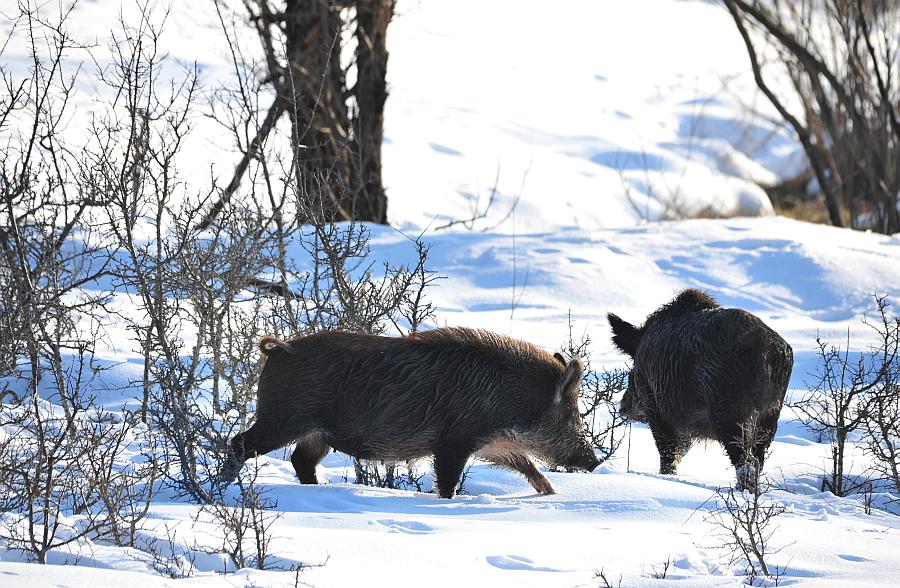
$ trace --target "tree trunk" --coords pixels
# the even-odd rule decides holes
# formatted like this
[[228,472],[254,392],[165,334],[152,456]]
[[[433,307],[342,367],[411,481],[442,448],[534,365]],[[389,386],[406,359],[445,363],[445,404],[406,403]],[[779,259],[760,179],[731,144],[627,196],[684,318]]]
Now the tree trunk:
[[387,200],[382,183],[381,172],[381,148],[383,137],[383,110],[387,98],[386,77],[388,54],[386,43],[387,29],[393,14],[395,0],[375,0],[371,2],[360,2],[357,7],[356,53],[357,77],[355,92],[357,111],[353,124],[359,179],[359,192],[362,196],[357,207],[359,214],[375,222],[387,224]]
[[284,27],[288,68],[285,89],[289,99],[288,109],[292,125],[292,141],[297,167],[297,188],[302,202],[309,206],[308,222],[359,220],[386,223],[386,199],[382,185],[380,169],[384,103],[387,95],[384,77],[387,60],[385,41],[386,29],[393,11],[393,2],[386,0],[360,3],[357,9],[359,45],[356,52],[358,63],[357,116],[351,119],[347,101],[349,94],[340,61],[342,31],[344,24],[339,7],[331,0],[287,0],[284,16]]

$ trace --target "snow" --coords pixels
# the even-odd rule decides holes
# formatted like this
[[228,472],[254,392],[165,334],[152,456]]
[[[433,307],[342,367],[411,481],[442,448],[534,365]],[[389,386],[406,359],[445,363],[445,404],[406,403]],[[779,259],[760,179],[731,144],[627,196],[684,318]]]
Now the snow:
[[[494,329],[554,350],[565,340],[570,311],[578,332],[591,335],[594,368],[624,367],[626,360],[608,341],[607,311],[637,323],[681,288],[701,287],[727,306],[740,306],[760,316],[792,344],[796,359],[790,394],[797,398],[816,371],[815,336],[864,350],[873,333],[859,319],[873,308],[873,293],[900,297],[900,239],[776,218],[757,182],[772,182],[798,170],[800,149],[790,135],[764,118],[748,116],[740,104],[754,95],[742,46],[726,13],[714,3],[663,0],[611,3],[572,1],[562,9],[542,1],[402,1],[390,30],[390,94],[385,119],[384,170],[393,227],[372,227],[374,255],[399,263],[416,254],[408,237],[426,230],[432,268],[445,277],[431,291],[439,323]],[[21,555],[0,547],[0,584],[14,586],[295,585],[294,564],[308,564],[299,581],[315,586],[396,585],[597,586],[596,571],[625,586],[736,586],[743,580],[726,566],[707,517],[716,488],[733,482],[734,472],[718,445],[693,447],[675,476],[657,475],[658,459],[648,428],[636,424],[623,450],[592,474],[546,473],[558,494],[537,496],[522,476],[474,463],[463,495],[448,501],[426,492],[374,489],[346,483],[353,470],[348,456],[331,453],[319,468],[320,486],[300,486],[282,449],[260,459],[260,483],[278,503],[272,550],[284,571],[245,570],[223,576],[221,556],[198,556],[194,577],[177,581],[158,576],[138,553],[98,544],[51,555],[52,567],[21,563]],[[784,586],[893,586],[900,575],[900,517],[880,509],[866,515],[860,498],[839,498],[818,489],[830,448],[814,439],[785,409],[765,472],[778,488],[767,496],[788,509],[777,521],[774,562],[785,568]],[[212,8],[174,4],[164,38],[175,61],[200,61],[206,81],[226,78],[229,66]],[[110,346],[97,354],[108,367],[96,389],[101,403],[115,411],[131,401],[125,389],[141,370],[126,336],[111,327]],[[163,497],[153,504],[148,525],[161,538],[170,527],[184,545],[210,540],[202,527],[191,523],[198,507]],[[80,3],[74,14],[81,28],[103,39],[119,4],[113,0]],[[211,138],[195,147],[196,169],[226,173],[233,158]],[[459,226],[437,232],[433,227],[470,215],[477,201],[483,206],[496,180],[497,197],[492,213],[470,232]],[[659,221],[676,213],[690,215],[756,217]],[[862,472],[867,459],[856,445],[851,449],[852,472]],[[668,560],[673,561],[665,580],[651,577]],[[127,310],[134,302],[120,294],[113,304]],[[510,219],[496,226],[517,201]]]
[[[742,44],[727,13],[713,3],[652,1],[617,3],[582,1],[567,3],[565,9],[549,10],[543,2],[402,3],[391,27],[390,98],[386,110],[385,182],[391,196],[390,215],[394,224],[422,226],[469,215],[469,201],[490,191],[499,168],[497,217],[504,215],[516,194],[528,203],[553,201],[536,215],[519,204],[518,229],[537,232],[569,226],[590,228],[632,225],[638,218],[654,219],[704,210],[711,215],[772,215],[766,194],[751,181],[771,182],[795,172],[802,152],[788,134],[761,117],[749,118],[741,104],[755,94]],[[423,203],[441,201],[439,212]],[[428,198],[422,198],[422,186],[430,186]],[[624,195],[630,191],[634,207]]]

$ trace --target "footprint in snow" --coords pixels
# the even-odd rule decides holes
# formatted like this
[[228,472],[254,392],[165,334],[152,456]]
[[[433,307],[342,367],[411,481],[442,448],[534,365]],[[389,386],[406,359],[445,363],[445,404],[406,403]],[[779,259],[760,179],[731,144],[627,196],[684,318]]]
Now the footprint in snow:
[[370,522],[374,524],[387,528],[391,532],[396,532],[410,534],[430,534],[435,532],[434,528],[428,525],[418,521],[401,521],[389,519],[383,519]]
[[561,572],[566,570],[548,567],[536,566],[533,561],[525,557],[514,555],[495,555],[486,557],[486,561],[491,565],[497,568],[505,570],[526,571],[534,571]]
[[846,561],[855,562],[864,562],[868,561],[867,559],[859,556],[850,555],[846,554],[839,554],[836,556]]

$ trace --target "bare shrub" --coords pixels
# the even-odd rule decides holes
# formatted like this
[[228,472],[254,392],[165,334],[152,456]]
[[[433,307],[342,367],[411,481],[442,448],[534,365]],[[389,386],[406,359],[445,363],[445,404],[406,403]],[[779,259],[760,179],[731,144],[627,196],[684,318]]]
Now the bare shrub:
[[746,576],[749,584],[753,585],[759,578],[763,577],[777,580],[784,572],[778,566],[771,563],[771,556],[778,553],[782,547],[774,547],[771,541],[778,529],[774,519],[785,511],[782,505],[767,499],[764,495],[767,490],[764,486],[759,486],[756,491],[741,492],[732,487],[717,489],[714,510],[708,515],[706,520],[718,529],[719,546],[727,552],[729,566],[740,565],[742,575]]
[[[153,441],[144,445],[144,461],[136,461],[127,447],[141,434],[153,436],[147,431],[137,432],[139,420],[133,416],[123,418],[99,408],[85,392],[94,382],[97,372],[86,353],[81,353],[67,363],[61,388],[43,388],[47,401],[35,394],[10,395],[11,400],[0,405],[0,424],[4,432],[0,444],[0,512],[5,513],[0,534],[6,545],[41,563],[46,563],[50,551],[75,546],[79,550],[90,539],[111,540],[118,545],[134,545],[142,521],[146,516],[155,493],[159,464]],[[64,395],[68,398],[68,413],[59,408],[59,398]]]
[[412,240],[417,252],[415,265],[389,265],[375,260],[370,245],[371,229],[363,223],[350,222],[306,225],[299,227],[293,241],[301,249],[290,262],[286,270],[290,280],[284,295],[274,301],[274,325],[277,335],[293,336],[328,330],[337,330],[382,334],[392,325],[402,334],[417,331],[423,323],[433,319],[434,311],[425,294],[426,288],[439,277],[427,268],[428,247],[419,239]]
[[848,346],[842,349],[817,338],[817,343],[819,358],[817,380],[799,400],[789,403],[797,412],[800,420],[807,428],[831,444],[831,471],[822,479],[822,490],[828,490],[838,496],[846,496],[856,490],[856,485],[846,474],[846,451],[849,436],[862,428],[864,421],[864,404],[865,394],[874,385],[872,367],[863,356],[852,358]]
[[668,556],[666,560],[659,565],[659,568],[655,565],[651,565],[651,577],[655,579],[666,579],[668,574],[669,570],[673,563],[671,556]]
[[3,310],[14,314],[0,323],[0,375],[4,380],[0,415],[4,429],[0,447],[0,510],[6,513],[1,532],[7,545],[44,564],[51,551],[84,543],[82,539],[112,536],[127,542],[120,532],[125,525],[132,530],[144,516],[154,487],[152,472],[149,484],[135,485],[133,476],[120,468],[125,459],[125,444],[131,437],[135,422],[129,418],[121,419],[97,407],[89,392],[97,384],[100,368],[92,356],[102,333],[108,293],[91,288],[111,273],[105,252],[116,252],[99,230],[106,195],[85,179],[91,163],[85,149],[67,143],[61,131],[67,117],[76,77],[65,75],[67,56],[81,48],[67,32],[68,9],[49,16],[46,8],[22,3],[12,25],[28,36],[31,62],[29,77],[16,84],[6,71],[1,76],[11,92],[0,99],[0,127],[11,138],[0,147],[0,189],[4,204],[0,216],[0,292]]
[[582,417],[587,435],[601,462],[605,462],[617,451],[624,439],[626,422],[619,412],[619,403],[627,385],[628,372],[624,370],[600,371],[591,368],[590,353],[591,339],[585,332],[577,340],[574,333],[574,322],[569,311],[568,320],[568,338],[560,349],[563,357],[567,362],[575,358],[581,358],[584,366],[584,372],[579,395]]
[[[739,490],[732,486],[716,488],[712,508],[704,520],[712,526],[718,543],[714,547],[725,550],[729,567],[738,566],[751,586],[761,578],[772,579],[777,586],[784,570],[771,562],[771,558],[785,548],[772,542],[778,530],[776,518],[786,511],[784,506],[770,499],[766,494],[771,488],[765,480],[759,480],[750,490]],[[763,434],[752,427],[744,427],[741,441],[748,456]],[[759,470],[761,464],[748,464]]]
[[594,579],[599,581],[601,586],[604,588],[620,588],[622,585],[622,578],[621,573],[617,583],[613,584],[609,579],[606,572],[605,568],[603,568],[595,571],[594,575]]
[[[900,494],[900,354],[900,317],[890,314],[887,298],[876,296],[877,317],[871,322],[866,321],[876,333],[877,343],[869,351],[880,374],[877,385],[869,390],[864,409],[865,417],[864,424],[866,452],[873,458],[873,467],[875,476],[888,482],[896,493]],[[871,511],[873,484],[869,483],[863,488],[867,511]]]
[[26,557],[45,564],[50,551],[76,544],[99,530],[103,521],[85,516],[96,500],[88,474],[83,468],[89,454],[95,450],[96,439],[83,433],[83,405],[70,395],[68,415],[34,394],[27,394],[16,404],[2,404],[2,423],[5,436],[0,445],[3,462],[0,466],[0,512],[6,513],[0,525],[0,537],[8,548],[22,552]]
[[897,436],[896,422],[899,418],[892,407],[896,402],[896,385],[898,341],[897,319],[887,316],[887,304],[884,298],[875,296],[880,319],[872,325],[878,336],[878,343],[869,350],[857,354],[851,353],[849,337],[843,349],[817,338],[819,360],[816,381],[799,400],[791,404],[806,427],[831,444],[831,466],[829,474],[823,477],[822,488],[840,496],[846,496],[859,490],[863,481],[848,475],[846,457],[848,442],[852,434],[865,431],[868,439],[868,449],[887,476],[891,479],[892,462],[896,468],[898,454],[896,450]]
[[[122,416],[95,408],[89,416],[91,427],[86,433],[98,440],[92,444],[93,450],[85,455],[86,473],[96,496],[92,515],[96,528],[93,538],[112,541],[115,545],[137,547],[140,532],[159,487],[159,480],[165,467],[159,434],[140,421],[138,414],[126,411]],[[139,455],[133,455],[131,447],[138,447]]]
[[201,547],[196,548],[207,553],[226,553],[234,569],[252,568],[263,570],[272,568],[271,545],[273,538],[272,527],[283,515],[275,510],[278,502],[268,497],[265,490],[256,484],[260,466],[256,461],[250,472],[236,481],[238,493],[234,499],[223,497],[219,500],[203,506],[198,512],[194,520],[195,524],[207,522],[214,524],[216,533],[215,538],[219,543],[216,549],[212,550]]
[[[481,195],[477,194],[469,202],[470,214],[467,218],[454,219],[435,227],[435,231],[444,230],[456,226],[461,226],[470,231],[474,231],[479,222],[488,218],[493,213],[496,199],[501,168],[498,166],[493,184],[483,205]],[[488,232],[496,229],[503,224],[515,213],[523,191],[529,170],[523,174],[520,190],[513,196],[508,210],[496,221],[478,228],[479,232]]]
[[[895,1],[844,0],[724,0],[748,52],[756,85],[796,134],[804,150],[833,225],[872,229],[887,234],[900,231],[900,164],[900,84],[896,69],[900,45],[900,9]],[[766,55],[774,55],[774,59],[766,63]],[[788,84],[777,84],[779,77]]]
[[197,554],[195,550],[184,546],[177,540],[177,531],[165,524],[165,539],[150,535],[144,534],[140,546],[141,552],[149,558],[151,567],[159,574],[172,579],[189,578],[195,570],[194,564]]
[[[416,462],[409,461],[402,464],[383,462],[375,460],[362,460],[354,457],[353,461],[357,484],[385,488],[405,490],[412,490],[420,492],[423,490],[423,479],[428,474],[418,469]],[[457,489],[457,494],[462,486],[462,479]]]
[[104,210],[108,235],[115,247],[108,263],[120,291],[137,302],[137,313],[126,313],[124,317],[144,361],[143,380],[133,383],[142,389],[141,418],[162,434],[164,454],[164,479],[180,493],[201,502],[209,502],[216,490],[213,477],[228,436],[246,421],[256,372],[254,340],[264,331],[263,305],[251,285],[275,263],[270,210],[229,205],[220,213],[219,222],[197,232],[194,223],[209,196],[195,196],[181,176],[184,142],[190,131],[198,91],[197,72],[189,69],[182,79],[165,90],[156,78],[164,63],[157,47],[160,30],[146,10],[134,28],[122,22],[122,37],[112,44],[113,61],[101,71],[101,81],[115,92],[117,102],[93,119],[93,131],[98,140],[87,152],[90,164],[84,171],[84,182],[106,197]]
[[[172,293],[163,303],[176,306],[172,316],[185,325],[175,324],[161,334],[151,369],[159,383],[155,406],[150,411],[155,426],[166,432],[173,458],[178,465],[176,477],[172,479],[181,491],[196,500],[209,501],[218,490],[215,480],[231,436],[246,423],[258,373],[255,343],[266,329],[266,305],[247,285],[273,264],[269,236],[258,228],[266,221],[253,212],[230,208],[219,215],[226,223],[213,225],[201,234],[195,234],[185,221],[173,235],[179,254],[172,262],[170,278]],[[168,350],[182,348],[188,336],[195,336],[188,361]]]
[[[429,471],[420,469],[420,463],[411,461],[402,463],[386,462],[353,458],[354,470],[356,478],[356,483],[369,486],[402,490],[422,492],[426,486],[425,478],[429,475]],[[473,462],[469,462],[464,469],[455,490],[456,495],[467,495],[466,484]]]

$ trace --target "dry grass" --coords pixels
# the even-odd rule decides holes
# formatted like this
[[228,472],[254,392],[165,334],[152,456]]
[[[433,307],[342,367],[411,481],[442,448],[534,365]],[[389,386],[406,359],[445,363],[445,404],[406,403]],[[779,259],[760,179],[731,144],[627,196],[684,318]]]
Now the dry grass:
[[807,222],[830,225],[830,221],[827,210],[824,203],[824,199],[818,198],[813,200],[796,200],[792,199],[782,203],[773,202],[776,214],[790,218]]

